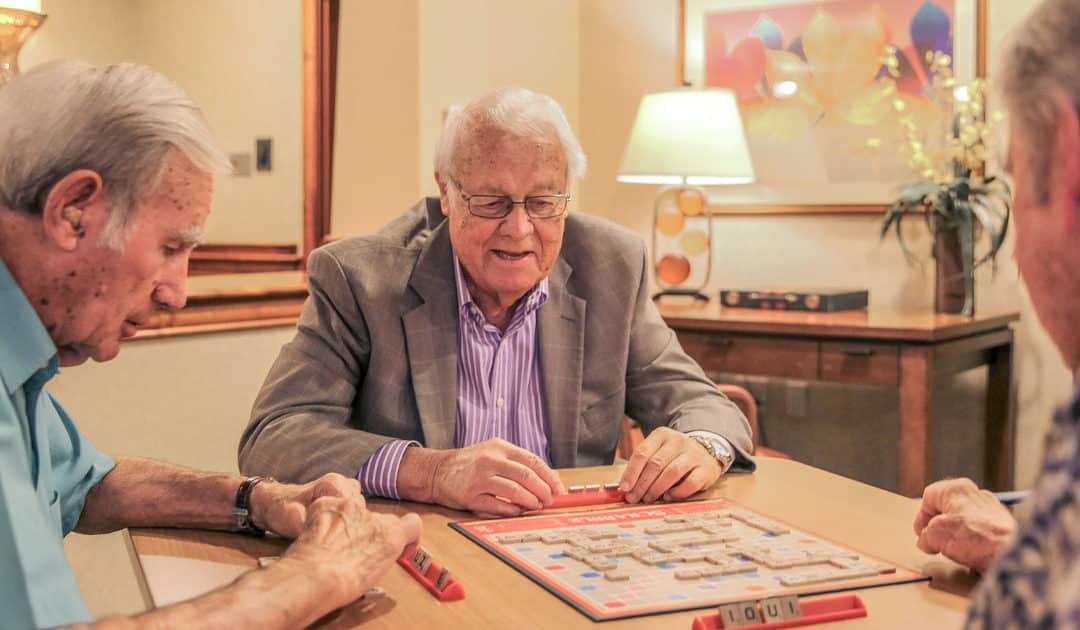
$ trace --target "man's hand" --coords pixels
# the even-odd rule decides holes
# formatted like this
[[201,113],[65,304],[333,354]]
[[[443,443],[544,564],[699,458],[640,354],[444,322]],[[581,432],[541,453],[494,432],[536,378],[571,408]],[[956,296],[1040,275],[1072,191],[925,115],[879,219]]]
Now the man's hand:
[[723,474],[720,464],[705,448],[682,433],[666,427],[656,428],[635,450],[623,474],[619,487],[625,492],[627,503],[651,503],[662,497],[666,500],[682,500],[713,484]]
[[928,554],[940,553],[957,562],[982,572],[986,571],[1016,529],[1016,522],[1009,511],[989,491],[981,490],[968,478],[938,481],[928,486],[924,491],[921,507],[914,523],[914,530],[918,538],[917,547]]
[[435,451],[413,447],[406,450],[399,474],[399,492],[407,475],[412,477],[417,469],[430,468],[432,472],[427,491],[418,500],[427,501],[453,508],[470,510],[479,514],[501,516],[515,516],[527,510],[535,510],[550,504],[553,495],[565,492],[559,476],[535,454],[497,438],[459,449]]
[[308,518],[308,511],[313,502],[323,497],[335,497],[358,501],[362,504],[363,500],[359,482],[336,473],[329,473],[314,481],[301,485],[285,484],[267,480],[256,485],[252,492],[251,501],[252,516],[256,525],[288,538],[295,538],[299,536]]
[[295,568],[299,574],[326,576],[326,597],[333,610],[356,600],[374,586],[377,581],[396,560],[406,546],[420,540],[421,524],[418,515],[410,513],[402,517],[372,513],[366,509],[362,498],[344,498],[325,496],[313,500],[306,508],[307,517],[302,532],[274,568],[287,569]]

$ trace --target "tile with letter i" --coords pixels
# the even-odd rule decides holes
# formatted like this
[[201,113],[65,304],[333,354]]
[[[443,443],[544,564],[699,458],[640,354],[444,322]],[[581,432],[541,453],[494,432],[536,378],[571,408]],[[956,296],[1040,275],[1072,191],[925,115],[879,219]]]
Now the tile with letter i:
[[866,608],[859,595],[846,594],[842,595],[801,600],[795,595],[781,596],[759,600],[748,600],[721,605],[717,613],[698,616],[693,621],[692,630],[717,630],[735,628],[746,630],[767,630],[809,625],[868,616]]
[[434,596],[441,601],[453,601],[465,598],[465,592],[462,586],[451,574],[449,570],[435,562],[428,551],[418,545],[414,544],[407,547],[398,559],[398,564]]

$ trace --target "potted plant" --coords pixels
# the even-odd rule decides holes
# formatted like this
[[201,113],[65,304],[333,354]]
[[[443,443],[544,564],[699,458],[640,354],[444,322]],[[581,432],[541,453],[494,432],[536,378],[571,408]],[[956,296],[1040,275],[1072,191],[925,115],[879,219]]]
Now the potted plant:
[[[995,123],[1001,120],[1000,113],[987,116],[985,107],[986,85],[982,80],[960,87],[952,76],[950,56],[940,52],[926,54],[932,78],[928,91],[939,125],[918,125],[903,101],[897,99],[894,104],[905,139],[900,148],[901,154],[920,176],[919,180],[901,186],[897,200],[887,209],[881,228],[881,239],[893,230],[908,260],[917,259],[905,242],[901,228],[904,218],[912,214],[921,215],[931,235],[933,255],[935,259],[935,311],[972,316],[974,312],[975,269],[985,263],[994,261],[1006,238],[1011,208],[1011,190],[1004,180],[985,173],[986,145]],[[988,250],[980,259],[975,258],[976,241],[981,233],[988,238]]]

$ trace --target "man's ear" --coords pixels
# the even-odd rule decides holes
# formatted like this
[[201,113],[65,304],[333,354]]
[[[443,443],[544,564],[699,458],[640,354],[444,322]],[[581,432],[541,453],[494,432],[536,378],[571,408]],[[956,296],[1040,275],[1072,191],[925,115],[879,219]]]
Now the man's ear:
[[1052,96],[1057,114],[1054,138],[1054,153],[1050,162],[1050,206],[1061,211],[1062,227],[1070,234],[1080,230],[1080,115],[1072,101],[1064,92],[1059,90],[1054,92]]
[[72,172],[60,179],[49,192],[42,206],[42,220],[44,230],[48,238],[66,251],[73,251],[86,234],[87,224],[90,219],[90,209],[104,200],[103,180],[97,172],[86,169],[80,169]]
[[444,216],[449,216],[449,201],[448,188],[447,190],[448,183],[442,179],[438,171],[434,171],[434,177],[439,190],[441,211]]

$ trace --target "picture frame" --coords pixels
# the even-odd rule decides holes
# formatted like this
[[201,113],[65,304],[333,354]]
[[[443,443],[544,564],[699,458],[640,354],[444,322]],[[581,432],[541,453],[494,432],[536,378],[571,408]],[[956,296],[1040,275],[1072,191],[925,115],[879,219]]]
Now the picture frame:
[[[912,44],[911,29],[917,17],[925,27],[927,14],[916,15],[928,3],[932,25],[940,31],[943,18],[953,38],[947,43],[958,83],[986,77],[986,0],[678,0],[677,83],[686,87],[740,86],[740,108],[758,179],[753,184],[710,188],[708,200],[714,214],[880,214],[895,198],[896,187],[910,180],[896,154],[889,154],[889,141],[879,139],[876,150],[866,149],[873,135],[890,132],[886,124],[876,127],[861,119],[858,126],[845,120],[845,112],[854,111],[858,97],[838,98],[829,103],[829,85],[813,85],[797,96],[812,104],[797,109],[786,102],[781,108],[769,89],[768,76],[779,76],[780,63],[791,59],[820,69],[822,42],[830,43],[819,23],[812,38],[815,65],[809,63],[801,46],[802,30],[823,10],[835,35],[832,41],[841,60],[861,58],[850,53],[859,28],[866,28],[871,10],[904,64],[903,70],[926,82],[926,68],[915,68],[925,51]],[[763,40],[769,60],[768,71],[734,79],[724,71],[745,66],[725,65],[745,51],[741,41],[754,35]],[[851,84],[833,90],[844,96],[861,87]],[[835,75],[852,76],[838,67]],[[750,48],[762,48],[757,41]]]

